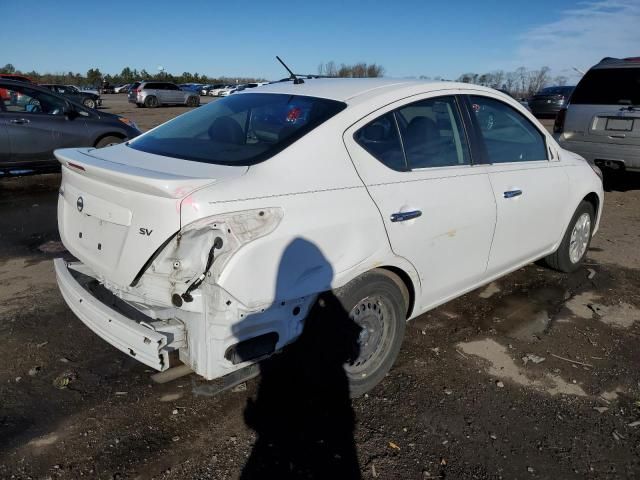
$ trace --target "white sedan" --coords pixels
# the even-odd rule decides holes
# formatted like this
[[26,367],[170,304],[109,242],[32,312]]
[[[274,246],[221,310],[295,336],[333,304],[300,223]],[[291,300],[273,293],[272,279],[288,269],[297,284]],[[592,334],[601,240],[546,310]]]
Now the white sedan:
[[[602,213],[603,191],[599,170],[577,155],[561,149],[549,133],[517,101],[494,90],[466,84],[382,79],[305,79],[301,82],[284,81],[241,92],[183,115],[124,144],[102,149],[68,149],[56,151],[63,173],[58,208],[60,238],[78,262],[55,261],[58,284],[67,304],[90,329],[126,354],[160,371],[177,372],[169,359],[179,357],[178,373],[194,371],[207,379],[238,379],[255,364],[312,330],[305,340],[325,338],[327,352],[344,351],[344,373],[354,396],[368,391],[384,377],[398,354],[406,321],[540,258],[564,273],[580,268]],[[335,331],[334,335],[315,335],[322,327]]]

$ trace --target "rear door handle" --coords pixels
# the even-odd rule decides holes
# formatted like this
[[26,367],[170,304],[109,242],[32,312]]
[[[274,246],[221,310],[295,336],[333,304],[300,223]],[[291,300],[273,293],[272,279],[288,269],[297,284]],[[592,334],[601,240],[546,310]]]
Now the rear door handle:
[[31,122],[27,119],[21,118],[19,119],[14,119],[10,120],[10,123],[15,124],[27,124]]
[[391,222],[401,222],[420,217],[423,213],[419,210],[413,210],[415,211],[400,212],[391,214],[390,218]]
[[503,193],[505,199],[508,199],[516,197],[522,195],[522,190],[517,189],[515,190],[505,191],[504,194]]

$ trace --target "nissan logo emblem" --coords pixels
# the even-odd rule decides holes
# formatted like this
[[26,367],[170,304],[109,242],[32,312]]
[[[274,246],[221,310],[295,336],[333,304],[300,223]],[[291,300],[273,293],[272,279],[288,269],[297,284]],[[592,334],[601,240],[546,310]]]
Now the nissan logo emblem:
[[78,197],[76,205],[79,212],[82,212],[84,206],[83,199],[81,196],[79,197]]

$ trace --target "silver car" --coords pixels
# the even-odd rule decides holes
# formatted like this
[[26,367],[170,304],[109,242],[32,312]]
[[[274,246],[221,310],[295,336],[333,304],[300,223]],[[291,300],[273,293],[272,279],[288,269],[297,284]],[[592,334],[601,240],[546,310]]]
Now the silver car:
[[197,92],[183,91],[176,85],[169,82],[145,81],[133,83],[129,90],[128,99],[129,103],[134,103],[139,107],[143,107],[153,108],[162,105],[185,105],[191,107],[197,107],[200,103],[200,99]]
[[562,147],[579,154],[589,161],[600,166],[632,171],[640,171],[640,57],[622,59],[606,58],[590,69],[577,86],[570,99],[568,107],[559,113],[554,126],[554,133],[559,134],[559,142]]

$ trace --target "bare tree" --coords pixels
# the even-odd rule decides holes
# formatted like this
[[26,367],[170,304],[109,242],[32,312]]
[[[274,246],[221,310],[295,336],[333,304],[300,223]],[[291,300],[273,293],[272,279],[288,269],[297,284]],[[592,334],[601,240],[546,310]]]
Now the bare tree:
[[554,77],[553,82],[556,85],[563,86],[567,84],[568,78],[565,76],[559,75],[561,76],[558,76]]

